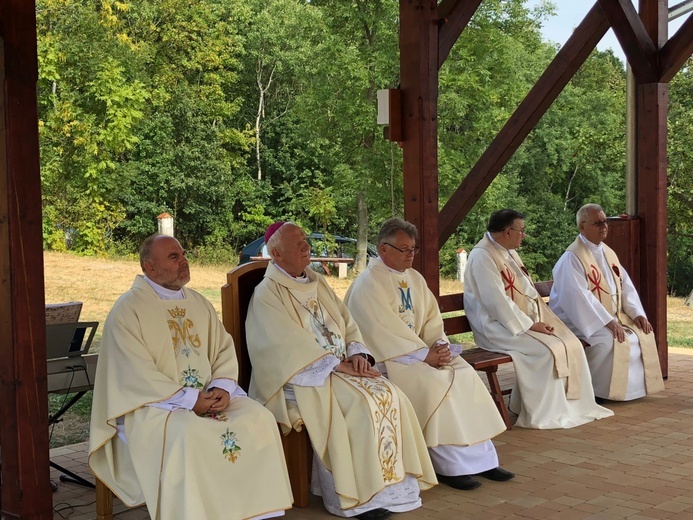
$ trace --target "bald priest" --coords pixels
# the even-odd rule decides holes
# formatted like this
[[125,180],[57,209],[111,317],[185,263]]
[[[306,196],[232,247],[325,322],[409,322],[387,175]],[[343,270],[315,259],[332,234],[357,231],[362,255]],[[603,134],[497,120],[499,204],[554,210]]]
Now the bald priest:
[[174,237],[155,235],[145,240],[139,250],[143,274],[136,277],[131,289],[119,298],[106,319],[97,368],[91,420],[89,465],[93,472],[126,505],[133,507],[146,503],[151,519],[171,520],[212,519],[238,520],[268,518],[282,515],[291,505],[292,497],[280,438],[272,415],[245,394],[236,383],[238,366],[232,338],[225,330],[212,305],[201,295],[185,286],[191,278],[184,250]]

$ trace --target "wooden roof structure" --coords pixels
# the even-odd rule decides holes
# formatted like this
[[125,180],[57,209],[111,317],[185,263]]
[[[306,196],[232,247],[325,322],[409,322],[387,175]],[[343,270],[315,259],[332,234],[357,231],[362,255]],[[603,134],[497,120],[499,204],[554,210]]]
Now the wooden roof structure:
[[[647,312],[656,330],[663,366],[666,371],[666,223],[667,115],[668,83],[693,52],[693,23],[690,17],[670,40],[667,36],[667,0],[638,0],[637,12],[630,0],[598,0],[483,155],[440,211],[438,198],[437,127],[438,72],[445,58],[483,0],[400,0],[400,42],[405,216],[420,229],[422,252],[415,267],[423,273],[433,291],[438,293],[438,249],[450,236],[611,26],[614,30],[632,68],[636,82],[636,161],[639,234],[636,238],[640,273],[635,274]],[[3,95],[0,102],[0,445],[2,449],[0,516],[10,519],[52,519],[52,499],[49,478],[47,386],[46,368],[41,193],[36,92],[38,76],[35,7],[32,0],[0,0],[0,75]]]

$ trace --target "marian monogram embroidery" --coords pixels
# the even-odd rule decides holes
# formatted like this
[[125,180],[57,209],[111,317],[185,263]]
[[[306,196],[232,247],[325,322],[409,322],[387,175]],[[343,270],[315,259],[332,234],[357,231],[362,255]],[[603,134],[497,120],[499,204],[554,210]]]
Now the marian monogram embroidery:
[[169,330],[171,331],[174,351],[176,354],[180,351],[188,358],[192,352],[199,355],[198,348],[202,345],[198,335],[193,333],[194,323],[189,319],[185,319],[186,309],[175,308],[168,311],[173,319],[168,321]]
[[222,453],[229,462],[235,463],[239,456],[239,452],[241,451],[241,447],[237,443],[237,438],[235,432],[232,432],[227,428],[226,432],[221,435],[221,443],[223,447]]
[[399,307],[399,312],[403,313],[408,310],[412,310],[413,308],[411,294],[410,289],[406,281],[399,281],[399,288],[401,300],[401,303]]

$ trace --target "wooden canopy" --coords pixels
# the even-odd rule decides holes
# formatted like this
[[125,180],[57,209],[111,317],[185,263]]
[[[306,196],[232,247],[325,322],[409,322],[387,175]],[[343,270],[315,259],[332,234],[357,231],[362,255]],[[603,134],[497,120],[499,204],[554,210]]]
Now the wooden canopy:
[[[667,0],[639,0],[638,13],[629,0],[598,0],[513,115],[440,211],[438,198],[437,131],[438,70],[482,0],[399,0],[405,214],[422,231],[422,251],[415,266],[424,274],[434,292],[438,293],[438,249],[450,236],[607,31],[612,26],[635,73],[637,93],[637,167],[640,273],[635,273],[647,311],[657,331],[663,365],[666,371],[666,128],[668,83],[693,51],[693,24],[690,17],[671,39],[667,38]],[[37,76],[35,6],[32,0],[0,0],[0,71],[3,93],[0,109],[0,442],[2,449],[2,488],[0,492],[0,514],[3,518],[52,519],[52,501],[49,478],[42,227],[36,92]]]
[[421,232],[421,253],[416,259],[415,267],[422,272],[432,290],[438,292],[439,247],[449,238],[609,29],[613,28],[630,64],[636,83],[636,159],[638,236],[634,237],[633,247],[638,253],[638,271],[630,273],[639,289],[648,316],[654,327],[663,371],[667,373],[666,305],[667,205],[667,129],[668,83],[689,57],[693,49],[693,18],[689,17],[670,40],[667,35],[668,5],[666,0],[639,0],[639,15],[630,0],[599,0],[595,3],[525,98],[440,211],[438,198],[437,121],[438,71],[454,44],[483,0],[400,0],[400,37],[405,215]]

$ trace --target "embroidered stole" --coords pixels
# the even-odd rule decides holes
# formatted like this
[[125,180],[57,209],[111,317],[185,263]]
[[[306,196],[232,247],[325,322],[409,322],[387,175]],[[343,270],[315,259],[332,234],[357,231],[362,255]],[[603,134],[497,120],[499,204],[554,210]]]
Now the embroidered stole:
[[[489,239],[486,235],[476,246],[487,251],[492,257],[502,277],[506,294],[519,308],[523,312],[535,322],[545,322],[554,328],[553,336],[529,330],[526,333],[548,348],[553,354],[557,377],[566,379],[566,399],[579,399],[581,395],[580,388],[583,348],[579,340],[553,312],[535,290],[533,296],[527,295],[521,291],[521,285],[515,276],[515,272],[507,262],[499,249]],[[524,281],[534,288],[534,284],[519,256],[514,250],[508,250],[509,255],[519,268],[522,273]]]
[[[578,237],[568,248],[580,261],[584,269],[588,284],[588,288],[610,314],[616,317],[625,330],[627,334],[635,333],[639,340],[645,374],[646,389],[648,394],[659,392],[664,389],[657,349],[653,333],[645,334],[623,310],[622,305],[622,280],[621,273],[622,267],[615,252],[605,244],[602,244],[606,261],[611,267],[610,273],[616,287],[616,295],[612,294],[601,270],[588,246]],[[621,343],[614,336],[613,349],[613,367],[608,399],[619,400],[625,399],[627,386],[630,357],[630,342],[627,337]]]
[[[368,404],[383,480],[387,485],[403,481],[405,474],[402,447],[402,423],[399,411],[400,405],[399,397],[393,384],[383,377],[373,378],[361,377],[335,372],[331,375],[339,379],[358,393],[349,397],[353,401],[359,401],[352,406],[360,406],[364,402]],[[321,347],[343,361],[347,355],[345,341],[336,322],[331,316],[328,308],[319,301],[317,284],[309,284],[299,288],[287,288],[293,298],[294,307],[303,328],[314,335]],[[329,439],[311,434],[311,439],[322,462],[329,470],[333,472],[332,462],[328,453]],[[326,421],[325,416],[312,417],[312,414],[304,409],[302,415],[310,431],[315,432],[313,424]],[[330,424],[328,435],[336,433]],[[337,404],[333,398],[327,409]],[[338,385],[337,381],[331,380],[331,386]],[[342,400],[348,399],[343,396]]]

